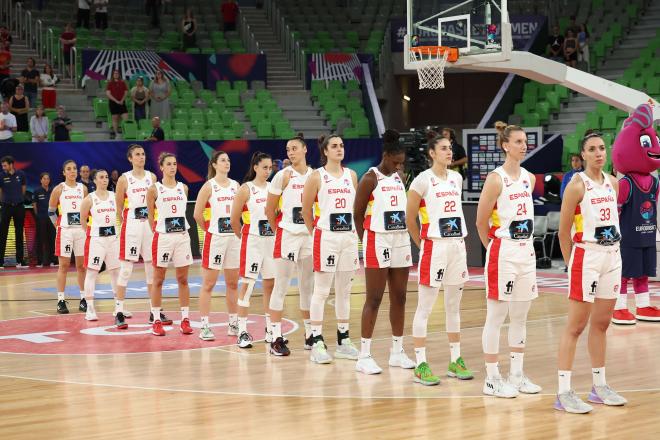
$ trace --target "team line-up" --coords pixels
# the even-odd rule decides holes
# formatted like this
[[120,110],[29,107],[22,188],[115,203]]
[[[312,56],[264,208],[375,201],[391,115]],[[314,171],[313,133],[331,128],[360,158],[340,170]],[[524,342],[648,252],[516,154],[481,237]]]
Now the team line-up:
[[[208,165],[208,179],[197,196],[193,217],[205,232],[202,254],[202,285],[199,298],[202,341],[215,339],[209,324],[211,294],[221,270],[225,272],[228,334],[236,336],[238,348],[251,349],[253,340],[246,327],[250,301],[257,277],[262,276],[267,341],[271,355],[290,355],[281,327],[285,296],[292,278],[297,276],[305,334],[304,346],[314,364],[333,362],[323,335],[324,306],[334,281],[337,340],[333,357],[355,360],[358,373],[378,374],[383,371],[371,355],[371,339],[386,283],[389,287],[392,340],[388,366],[414,370],[413,381],[427,386],[440,384],[426,360],[427,322],[440,290],[443,286],[450,360],[446,375],[462,380],[474,378],[462,357],[460,347],[460,303],[468,272],[464,238],[467,233],[461,202],[462,176],[448,168],[452,161],[451,142],[439,136],[428,143],[428,155],[433,165],[414,179],[407,193],[401,175],[405,162],[405,148],[398,143],[398,134],[389,132],[384,137],[382,160],[359,180],[355,172],[342,166],[344,147],[341,137],[331,134],[318,142],[323,166],[313,171],[306,162],[307,145],[301,136],[286,142],[286,152],[291,164],[268,181],[273,166],[270,155],[255,152],[242,185],[229,178],[230,156],[215,150]],[[162,311],[162,287],[168,266],[175,266],[181,315],[180,332],[190,335],[188,270],[193,261],[186,217],[188,186],[176,181],[177,161],[173,154],[163,153],[159,158],[162,181],[145,169],[145,149],[133,143],[126,154],[133,169],[120,176],[115,193],[108,191],[108,172],[98,169],[93,180],[97,189],[89,195],[84,184],[78,183],[76,162],[69,160],[63,164],[64,181],[52,191],[48,214],[56,225],[58,313],[69,313],[65,299],[66,269],[74,252],[81,297],[79,308],[90,321],[97,320],[94,304],[95,282],[104,263],[115,295],[115,326],[125,330],[130,313],[124,306],[127,283],[140,256],[145,262],[146,281],[151,302],[152,335],[165,336],[164,326],[174,323]],[[561,250],[569,271],[568,320],[560,341],[556,409],[583,414],[593,409],[571,389],[571,371],[578,338],[589,321],[589,353],[592,365],[593,386],[587,400],[592,403],[619,406],[627,401],[607,385],[605,377],[606,334],[622,278],[616,180],[603,172],[607,151],[600,135],[591,132],[582,139],[581,154],[586,163],[585,171],[576,174],[566,189],[561,209],[559,235]],[[480,240],[487,249],[485,275],[488,308],[482,338],[486,372],[483,394],[506,398],[542,391],[523,372],[527,316],[533,299],[538,296],[535,273],[533,175],[520,166],[528,148],[525,131],[514,125],[500,128],[499,143],[507,160],[487,177],[479,201],[476,225]],[[404,311],[411,256],[411,240],[420,248],[418,302],[413,321],[414,361],[403,350]],[[349,339],[350,295],[353,276],[359,267],[358,236],[363,242],[367,300],[362,311],[360,349]],[[500,328],[509,315],[510,374],[504,379],[498,366]]]

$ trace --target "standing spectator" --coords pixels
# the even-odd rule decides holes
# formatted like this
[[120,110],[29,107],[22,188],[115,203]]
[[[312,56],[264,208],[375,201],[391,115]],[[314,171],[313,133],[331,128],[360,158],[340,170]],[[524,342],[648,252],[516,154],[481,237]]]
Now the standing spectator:
[[564,191],[566,187],[570,182],[574,174],[583,171],[583,164],[582,157],[578,154],[571,154],[571,169],[569,172],[565,173],[563,177],[562,182],[560,189],[560,198],[564,199],[563,198]]
[[8,43],[8,47],[10,47],[13,42],[13,39],[9,30],[5,25],[1,25],[3,26],[0,26],[0,42],[6,42]]
[[236,21],[239,10],[238,6],[234,0],[226,0],[221,7],[221,11],[223,19],[224,31],[236,31]]
[[29,125],[28,114],[30,107],[30,101],[28,97],[24,95],[24,86],[20,84],[15,88],[15,93],[9,100],[9,108],[12,114],[15,116],[17,125],[17,131],[26,132],[29,130]]
[[42,89],[42,95],[41,102],[45,108],[56,108],[56,92],[55,87],[59,79],[54,72],[50,64],[45,63],[43,72],[40,76],[40,82]]
[[144,81],[142,77],[138,77],[136,81],[136,85],[131,89],[131,97],[133,104],[133,110],[134,120],[138,121],[142,119],[146,119],[146,105],[149,99],[149,90],[144,85]]
[[150,136],[147,140],[152,141],[163,141],[164,139],[164,133],[161,127],[160,126],[160,118],[156,116],[152,118],[152,132]]
[[28,98],[31,105],[35,105],[37,101],[38,91],[38,86],[40,79],[40,75],[39,71],[35,67],[35,62],[34,58],[30,57],[27,60],[27,65],[25,69],[21,72],[21,78],[20,80],[24,87],[24,93]]
[[48,215],[49,201],[52,190],[51,183],[50,173],[44,172],[40,176],[40,187],[34,191],[32,202],[37,225],[37,258],[38,262],[37,267],[47,266],[51,266],[55,265],[56,258],[54,254],[54,248],[56,232],[54,227]]
[[10,51],[9,42],[5,40],[0,42],[0,84],[6,79],[10,77],[10,73],[11,61],[12,56]]
[[119,131],[119,119],[127,120],[128,114],[125,102],[128,92],[128,88],[125,82],[121,79],[119,70],[114,68],[111,79],[107,84],[106,95],[109,100],[109,108],[112,119],[112,127],[111,138],[114,139]]
[[578,61],[582,62],[586,62],[588,65],[588,70],[590,70],[589,42],[589,33],[585,22],[580,25],[580,29],[577,35],[579,47],[578,56]]
[[66,115],[64,106],[60,105],[57,108],[57,117],[53,120],[53,124],[52,128],[53,132],[53,141],[70,141],[70,132],[72,129],[72,122],[70,118]]
[[574,15],[570,16],[570,20],[569,24],[566,29],[566,31],[570,30],[572,31],[574,35],[577,35],[580,30],[580,26],[576,23],[576,17],[577,16]]
[[97,29],[105,30],[108,26],[108,13],[107,9],[109,0],[94,0],[95,12],[95,21]]
[[455,171],[461,174],[464,180],[465,178],[465,172],[464,168],[467,163],[467,156],[465,150],[463,146],[457,143],[455,131],[451,128],[442,128],[442,137],[449,140],[451,142],[452,156],[452,162],[450,165],[450,169]]
[[196,47],[196,33],[197,27],[196,20],[193,15],[191,7],[186,10],[186,16],[182,20],[182,25],[183,50]]
[[110,178],[108,186],[108,190],[114,192],[116,189],[118,180],[120,176],[119,171],[115,169],[113,169],[110,174]]
[[[76,42],[76,35],[70,23],[66,23],[64,30],[60,36],[60,41],[62,45],[63,51],[63,59],[68,71],[69,76],[72,76],[71,63],[71,59],[70,55],[71,51],[71,48],[75,46]],[[86,0],[79,0],[84,1]]]
[[35,112],[35,115],[32,116],[30,120],[30,131],[32,135],[32,142],[44,142],[48,140],[49,127],[49,123],[48,119],[44,114],[44,109],[42,105],[38,105]]
[[94,192],[96,188],[92,176],[92,172],[87,164],[85,164],[80,167],[79,173],[80,177],[79,181],[87,187],[89,193]]
[[576,67],[577,63],[579,42],[575,35],[571,29],[569,29],[563,44],[563,48],[564,60],[565,64],[571,67]]
[[156,70],[154,79],[150,85],[151,107],[151,115],[159,118],[162,120],[169,120],[171,111],[170,106],[169,97],[171,93],[171,88],[168,80],[166,79],[162,70]]
[[89,29],[90,25],[90,14],[91,0],[78,0],[77,22],[76,25],[77,28],[81,27],[81,25],[88,29]]
[[26,189],[26,177],[23,171],[14,169],[14,160],[12,156],[4,156],[0,161],[2,168],[2,173],[0,173],[0,203],[2,207],[0,215],[0,268],[4,268],[4,258],[9,228],[12,218],[14,223],[16,250],[16,256],[17,268],[27,268],[23,261],[24,252],[23,233],[23,228],[25,213],[23,205]]
[[4,100],[0,106],[0,142],[13,142],[13,134],[17,129],[17,125],[15,116],[9,112],[9,103]]
[[563,49],[564,37],[560,34],[560,30],[558,26],[554,26],[552,35],[548,37],[548,46],[547,48],[549,57],[553,59],[563,61]]

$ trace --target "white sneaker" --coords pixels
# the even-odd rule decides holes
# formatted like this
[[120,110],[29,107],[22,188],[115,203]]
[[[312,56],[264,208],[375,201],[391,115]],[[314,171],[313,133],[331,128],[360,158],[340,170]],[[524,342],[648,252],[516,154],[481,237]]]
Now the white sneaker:
[[392,367],[399,367],[403,369],[414,369],[416,366],[415,362],[408,357],[403,349],[398,353],[394,353],[391,348],[390,355],[388,364]]
[[363,357],[359,357],[355,367],[356,371],[369,375],[380,374],[382,370],[371,356],[372,355],[368,355]]
[[557,410],[575,414],[585,414],[590,412],[594,409],[592,406],[582,401],[576,394],[574,390],[569,391],[561,394],[557,394],[557,398],[553,407]]
[[327,351],[327,349],[323,340],[317,340],[312,346],[310,356],[310,360],[315,363],[320,364],[328,364],[332,362],[332,357]]
[[484,384],[483,389],[483,394],[497,397],[506,398],[513,398],[517,397],[519,393],[517,389],[512,385],[505,381],[500,375],[496,377],[492,378],[487,377]]
[[236,323],[228,323],[227,330],[227,335],[230,336],[238,336],[238,324]]
[[336,358],[353,360],[357,360],[359,356],[359,350],[355,347],[350,338],[343,338],[340,345],[338,343],[335,353]]
[[97,321],[98,319],[97,315],[95,311],[88,308],[85,314],[85,319],[88,321]]
[[251,335],[247,332],[242,332],[238,338],[237,342],[237,346],[240,348],[251,348],[253,339]]
[[29,265],[22,263],[17,263],[16,265],[16,269],[28,269],[29,267]]
[[535,384],[527,377],[523,374],[513,375],[510,374],[508,380],[509,383],[514,387],[521,393],[528,394],[535,394],[539,393],[542,389],[541,387]]
[[588,397],[588,401],[593,403],[602,404],[609,406],[622,406],[627,403],[627,399],[620,395],[609,387],[607,384],[603,386],[592,386],[592,389]]

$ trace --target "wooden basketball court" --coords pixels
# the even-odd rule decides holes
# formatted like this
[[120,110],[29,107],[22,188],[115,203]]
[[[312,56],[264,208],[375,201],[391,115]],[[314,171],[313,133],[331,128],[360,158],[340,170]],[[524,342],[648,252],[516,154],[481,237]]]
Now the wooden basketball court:
[[[565,321],[566,301],[559,289],[541,289],[530,313],[525,372],[544,389],[540,395],[504,400],[481,395],[484,375],[481,348],[481,332],[485,317],[484,290],[474,283],[467,287],[462,304],[462,350],[468,366],[477,371],[475,380],[462,382],[444,377],[439,387],[425,387],[412,383],[412,371],[386,367],[391,340],[387,314],[388,300],[384,299],[371,350],[384,372],[374,377],[356,373],[353,361],[337,360],[329,365],[313,365],[303,349],[303,330],[289,322],[290,358],[271,357],[260,340],[250,351],[235,348],[222,325],[213,329],[218,338],[213,345],[193,336],[182,336],[175,325],[163,339],[146,334],[147,299],[128,299],[127,306],[135,315],[128,323],[133,336],[119,336],[112,330],[112,300],[96,300],[99,322],[87,322],[77,309],[78,299],[69,300],[70,315],[55,316],[54,268],[37,271],[4,271],[0,276],[0,385],[2,389],[0,431],[6,439],[203,438],[393,438],[523,438],[527,439],[570,438],[657,438],[660,426],[660,350],[660,324],[640,324],[630,327],[610,327],[607,372],[608,383],[630,401],[624,408],[598,407],[589,415],[570,415],[553,410],[558,339]],[[428,359],[436,375],[444,372],[449,356],[444,327],[443,303],[440,298],[429,322]],[[584,397],[592,383],[584,335],[579,344],[573,375],[574,388]],[[353,288],[351,330],[353,341],[359,346],[360,315],[364,297],[364,277],[359,274]],[[405,349],[413,357],[411,326],[416,304],[416,280],[411,277],[406,320]],[[335,340],[334,308],[327,304],[325,334],[332,353]],[[293,290],[287,298],[286,317],[299,323],[298,299]],[[259,338],[261,298],[254,298],[250,330]],[[214,320],[224,322],[224,298],[213,298]],[[164,300],[165,309],[176,321],[179,317],[176,297]],[[505,329],[502,333],[501,372],[508,372]],[[144,279],[142,269],[137,267],[132,280]],[[193,266],[190,278],[199,276],[199,266]],[[101,276],[100,284],[108,283],[107,276]],[[74,282],[73,271],[67,281]]]

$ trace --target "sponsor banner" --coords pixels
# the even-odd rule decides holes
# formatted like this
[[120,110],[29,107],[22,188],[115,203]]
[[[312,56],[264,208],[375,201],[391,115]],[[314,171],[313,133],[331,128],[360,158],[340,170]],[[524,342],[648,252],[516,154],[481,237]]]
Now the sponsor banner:
[[357,80],[362,83],[364,73],[362,67],[362,63],[368,63],[372,72],[373,55],[363,54],[339,53],[312,53],[307,55],[307,61],[308,65],[306,82],[310,88],[312,80],[339,80],[343,82],[351,80]]

